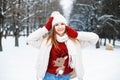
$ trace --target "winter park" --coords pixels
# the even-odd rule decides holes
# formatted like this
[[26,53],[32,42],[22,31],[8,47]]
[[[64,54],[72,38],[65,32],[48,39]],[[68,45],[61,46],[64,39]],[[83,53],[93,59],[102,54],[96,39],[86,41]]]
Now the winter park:
[[[69,25],[78,32],[84,31],[85,32],[92,32],[96,33],[99,37],[99,39],[95,45],[93,45],[87,46],[81,50],[82,62],[84,70],[84,73],[83,80],[120,80],[120,1],[118,0],[0,0],[0,53],[0,80],[37,80],[36,75],[36,63],[39,53],[38,54],[39,50],[35,48],[28,44],[26,40],[29,35],[36,30],[43,27],[48,19],[52,11],[58,11],[62,13],[69,22]],[[79,80],[78,78],[74,78],[70,80]]]

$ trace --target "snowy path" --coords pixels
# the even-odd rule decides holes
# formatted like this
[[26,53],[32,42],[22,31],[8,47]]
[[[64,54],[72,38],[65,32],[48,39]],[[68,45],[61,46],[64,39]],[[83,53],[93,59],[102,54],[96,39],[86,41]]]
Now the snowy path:
[[[0,52],[0,80],[36,80],[35,75],[35,66],[36,58],[38,54],[36,52],[38,51],[30,46],[26,45],[25,44],[25,39],[24,37],[20,37],[20,46],[18,47],[14,47],[14,38],[10,37],[8,37],[6,41],[3,37],[3,45],[4,51],[2,52]],[[83,63],[85,71],[85,73],[84,80],[120,80],[120,47],[115,49],[114,51],[108,51],[104,49],[104,47],[99,48],[101,49],[96,49],[93,47],[89,47],[83,50]],[[76,80],[78,79],[73,79]]]

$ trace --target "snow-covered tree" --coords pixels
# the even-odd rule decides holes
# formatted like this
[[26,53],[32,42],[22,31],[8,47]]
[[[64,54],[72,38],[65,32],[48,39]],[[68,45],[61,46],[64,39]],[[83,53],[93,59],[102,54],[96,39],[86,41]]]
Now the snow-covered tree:
[[120,0],[103,0],[103,8],[102,13],[105,14],[113,15],[120,18]]

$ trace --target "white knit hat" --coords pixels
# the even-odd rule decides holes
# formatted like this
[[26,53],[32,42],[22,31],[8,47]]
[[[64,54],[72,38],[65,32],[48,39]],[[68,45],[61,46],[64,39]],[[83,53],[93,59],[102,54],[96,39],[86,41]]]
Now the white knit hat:
[[59,13],[58,11],[54,11],[53,13],[52,11],[51,17],[53,17],[52,26],[52,28],[55,24],[60,23],[65,23],[63,24],[67,25],[67,21],[64,16]]

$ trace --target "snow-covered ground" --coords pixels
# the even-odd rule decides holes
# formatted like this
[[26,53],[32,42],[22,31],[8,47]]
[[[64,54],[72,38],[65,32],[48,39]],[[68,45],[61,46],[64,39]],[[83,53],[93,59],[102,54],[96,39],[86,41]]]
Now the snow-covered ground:
[[[7,39],[2,38],[3,46],[3,52],[0,52],[0,80],[36,80],[35,71],[35,67],[36,59],[38,54],[36,49],[28,45],[26,45],[25,41],[25,37],[20,37],[19,40],[19,47],[14,47],[14,37],[7,37]],[[94,46],[85,48],[83,51],[82,56],[83,54],[83,62],[85,73],[84,80],[120,80],[120,45],[119,45],[112,51],[105,50],[104,46],[100,47],[102,48],[96,49]],[[119,44],[120,44],[120,42],[116,42]],[[74,79],[72,80],[76,80],[78,79]]]

